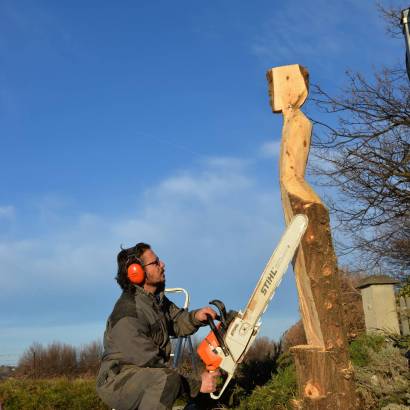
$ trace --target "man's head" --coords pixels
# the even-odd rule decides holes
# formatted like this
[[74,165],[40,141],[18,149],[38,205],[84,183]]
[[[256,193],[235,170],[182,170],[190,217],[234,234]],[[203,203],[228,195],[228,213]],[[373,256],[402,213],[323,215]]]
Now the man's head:
[[117,256],[118,270],[116,279],[122,290],[134,293],[135,289],[135,283],[132,283],[129,276],[128,267],[133,264],[140,264],[144,272],[144,280],[139,285],[143,287],[148,292],[155,293],[164,289],[165,287],[165,265],[157,256],[148,244],[144,243],[139,243],[132,248],[122,249]]

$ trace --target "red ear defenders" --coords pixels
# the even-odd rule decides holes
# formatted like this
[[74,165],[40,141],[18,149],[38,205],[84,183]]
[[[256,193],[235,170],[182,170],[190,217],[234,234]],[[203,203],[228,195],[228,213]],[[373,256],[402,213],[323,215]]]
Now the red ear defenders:
[[145,272],[141,262],[138,258],[134,257],[133,256],[132,261],[128,266],[127,269],[127,275],[130,282],[137,285],[141,285],[145,280]]

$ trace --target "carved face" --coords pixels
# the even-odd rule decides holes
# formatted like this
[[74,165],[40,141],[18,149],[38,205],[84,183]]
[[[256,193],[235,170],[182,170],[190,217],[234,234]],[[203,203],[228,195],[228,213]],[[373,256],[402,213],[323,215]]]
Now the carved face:
[[269,85],[270,102],[273,112],[280,112],[289,107],[296,108],[300,108],[305,101],[308,95],[308,73],[306,69],[300,65],[294,64],[296,65],[291,65],[272,68],[267,74]]

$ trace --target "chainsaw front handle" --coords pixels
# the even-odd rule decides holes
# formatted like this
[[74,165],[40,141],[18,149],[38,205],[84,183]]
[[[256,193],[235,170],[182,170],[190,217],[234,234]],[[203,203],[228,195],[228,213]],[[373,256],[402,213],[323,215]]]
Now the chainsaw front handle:
[[217,400],[215,399],[219,399],[222,395],[224,391],[229,383],[233,376],[233,373],[231,374],[228,373],[228,375],[224,383],[224,384],[218,394],[210,393],[211,398]]

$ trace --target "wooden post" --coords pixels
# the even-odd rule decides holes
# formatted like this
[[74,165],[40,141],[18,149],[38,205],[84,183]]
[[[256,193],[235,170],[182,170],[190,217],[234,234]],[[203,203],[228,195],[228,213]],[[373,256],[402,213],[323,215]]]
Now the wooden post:
[[308,345],[298,346],[291,349],[295,359],[299,392],[299,398],[293,402],[295,409],[337,409],[346,410],[358,408],[352,374],[352,369],[348,355],[346,333],[343,324],[340,286],[335,255],[332,242],[328,211],[322,203],[319,197],[305,180],[304,176],[309,152],[312,127],[311,123],[300,109],[308,95],[308,71],[299,65],[291,65],[272,68],[267,74],[272,110],[276,113],[282,112],[284,119],[282,134],[280,161],[280,184],[285,220],[287,225],[294,214],[303,213],[309,217],[309,224],[294,261],[294,267],[301,314],[305,330]]

